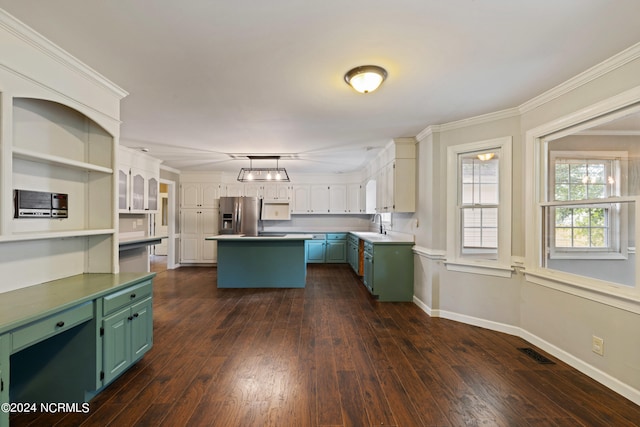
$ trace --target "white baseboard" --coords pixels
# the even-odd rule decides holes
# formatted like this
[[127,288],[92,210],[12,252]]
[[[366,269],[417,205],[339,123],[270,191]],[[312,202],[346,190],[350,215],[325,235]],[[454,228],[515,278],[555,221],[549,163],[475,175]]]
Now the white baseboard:
[[588,376],[635,403],[640,405],[640,391],[628,385],[554,345],[519,327],[443,310],[433,310],[418,298],[414,296],[413,302],[428,315],[432,317],[439,317],[495,331],[517,336],[532,344]]

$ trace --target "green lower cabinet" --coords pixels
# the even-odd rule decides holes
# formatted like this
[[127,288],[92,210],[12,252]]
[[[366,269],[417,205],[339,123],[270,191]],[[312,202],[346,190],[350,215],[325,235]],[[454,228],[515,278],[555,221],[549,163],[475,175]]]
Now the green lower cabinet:
[[103,319],[103,368],[105,385],[126,370],[146,352],[152,347],[152,297],[146,299],[125,308]]
[[364,266],[364,273],[363,282],[372,294],[377,297],[379,301],[413,301],[413,283],[414,277],[413,254],[412,250],[413,244],[373,244],[365,241]]
[[112,380],[127,369],[132,362],[131,355],[131,328],[129,318],[132,309],[128,307],[103,319],[104,334],[103,339],[103,351],[104,383],[106,384]]
[[306,263],[325,263],[325,254],[326,244],[324,239],[320,240],[306,240]]
[[326,246],[325,263],[346,263],[346,259],[347,247],[345,240],[337,240],[335,241],[328,241]]
[[[8,334],[0,336],[0,405],[3,404],[9,403],[9,380],[8,376],[9,356],[9,341],[10,336]],[[0,427],[9,427],[9,413],[4,411],[0,411]]]

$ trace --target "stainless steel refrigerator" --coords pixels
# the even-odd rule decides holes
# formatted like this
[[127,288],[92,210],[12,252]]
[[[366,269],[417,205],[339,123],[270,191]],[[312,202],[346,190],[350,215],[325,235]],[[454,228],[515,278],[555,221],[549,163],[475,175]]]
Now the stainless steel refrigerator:
[[219,202],[219,234],[243,234],[249,236],[257,236],[260,214],[260,199],[256,197],[220,197]]

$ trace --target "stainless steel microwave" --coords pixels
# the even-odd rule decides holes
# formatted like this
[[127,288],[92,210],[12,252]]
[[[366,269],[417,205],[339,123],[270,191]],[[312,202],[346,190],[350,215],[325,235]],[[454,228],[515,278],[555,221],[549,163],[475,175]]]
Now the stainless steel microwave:
[[16,189],[14,192],[14,218],[68,218],[68,194],[33,191]]

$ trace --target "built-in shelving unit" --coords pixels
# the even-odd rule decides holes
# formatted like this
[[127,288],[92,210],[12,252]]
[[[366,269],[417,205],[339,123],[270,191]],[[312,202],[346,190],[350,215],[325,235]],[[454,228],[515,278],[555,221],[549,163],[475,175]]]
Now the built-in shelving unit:
[[[0,199],[0,287],[0,293],[84,273],[118,273],[117,159],[120,123],[119,103],[127,93],[59,49],[52,49],[50,43],[0,11],[0,31],[7,49],[0,72]],[[15,218],[14,190],[60,193],[68,195],[67,218]],[[23,52],[41,52],[26,58]]]

